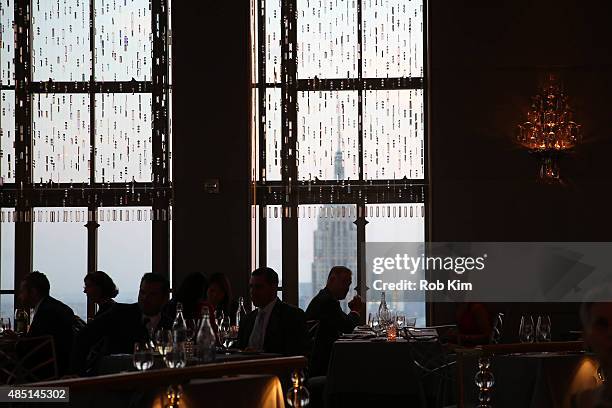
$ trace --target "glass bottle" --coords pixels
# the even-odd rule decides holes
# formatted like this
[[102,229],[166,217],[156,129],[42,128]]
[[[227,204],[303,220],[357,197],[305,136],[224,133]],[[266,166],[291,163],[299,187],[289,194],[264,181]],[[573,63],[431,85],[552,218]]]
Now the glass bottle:
[[378,315],[380,323],[384,325],[388,324],[390,317],[390,312],[386,303],[385,294],[385,292],[381,292],[381,301],[379,305],[378,311]]
[[216,338],[211,325],[209,311],[208,307],[204,307],[203,312],[202,321],[198,332],[196,341],[197,343],[197,351],[199,359],[204,363],[213,361],[215,360]]
[[187,326],[185,320],[183,316],[183,307],[181,302],[178,302],[176,308],[176,316],[174,321],[172,327],[173,340],[176,345],[183,345],[187,339]]
[[236,326],[239,327],[241,322],[246,316],[246,311],[244,305],[244,299],[243,297],[239,297],[239,302],[238,309],[236,313]]
[[24,334],[28,332],[29,322],[29,314],[25,309],[19,308],[15,311],[14,327],[16,334]]

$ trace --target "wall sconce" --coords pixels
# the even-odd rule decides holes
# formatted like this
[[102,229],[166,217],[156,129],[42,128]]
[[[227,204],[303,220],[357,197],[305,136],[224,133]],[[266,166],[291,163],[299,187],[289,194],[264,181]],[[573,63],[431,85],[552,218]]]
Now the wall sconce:
[[519,125],[517,140],[519,144],[540,159],[540,165],[538,177],[541,182],[560,182],[558,161],[559,156],[572,150],[576,144],[580,142],[581,135],[580,130],[581,126],[573,121],[573,113],[568,104],[568,98],[563,91],[563,87],[558,77],[552,74],[548,74],[541,88],[540,93],[532,98],[532,104],[527,116],[527,121]]

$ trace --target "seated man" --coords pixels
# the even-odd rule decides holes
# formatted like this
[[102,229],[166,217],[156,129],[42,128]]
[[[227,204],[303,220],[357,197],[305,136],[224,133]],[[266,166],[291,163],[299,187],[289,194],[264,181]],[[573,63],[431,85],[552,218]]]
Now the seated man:
[[250,292],[253,304],[258,308],[249,313],[239,327],[238,342],[240,348],[245,349],[260,350],[266,352],[287,355],[299,355],[304,354],[306,333],[305,318],[304,312],[300,309],[283,302],[277,296],[277,292],[279,279],[277,273],[271,268],[261,267],[252,272],[250,280]]
[[587,302],[582,304],[581,315],[584,331],[584,338],[585,342],[594,352],[600,364],[600,372],[607,381],[603,381],[599,386],[594,389],[580,393],[573,400],[572,406],[578,408],[601,408],[612,407],[612,383],[610,380],[610,373],[612,373],[612,302]]
[[[97,351],[98,355],[104,355],[122,353],[133,353],[134,343],[147,341],[157,329],[170,329],[173,317],[163,315],[162,311],[169,299],[169,284],[166,278],[158,274],[148,273],[142,277],[138,297],[138,303],[132,304],[118,304],[111,310],[101,315],[89,323],[77,336],[73,357],[72,368],[75,373],[83,373],[93,362],[87,362],[88,356],[94,347],[100,347]],[[99,345],[103,342],[103,346]]]
[[[59,377],[65,374],[68,368],[70,352],[73,342],[73,331],[72,327],[74,318],[73,310],[63,303],[50,296],[50,284],[45,274],[35,271],[26,276],[20,284],[19,299],[24,306],[33,309],[30,326],[26,336],[33,337],[48,335],[52,336],[56,352],[56,357]],[[19,350],[20,354],[27,353],[28,350]]]
[[342,311],[339,301],[347,296],[352,280],[352,271],[344,266],[335,266],[330,270],[326,286],[311,301],[306,311],[306,320],[318,320],[320,324],[311,359],[310,375],[325,375],[330,357],[333,344],[342,333],[349,333],[357,326],[360,318],[359,312],[364,304],[358,294],[348,304],[351,311],[347,314]]

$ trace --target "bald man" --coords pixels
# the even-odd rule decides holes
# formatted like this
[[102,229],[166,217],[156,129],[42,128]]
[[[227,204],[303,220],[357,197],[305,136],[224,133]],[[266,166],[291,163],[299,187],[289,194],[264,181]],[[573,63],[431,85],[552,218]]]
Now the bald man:
[[306,320],[318,320],[320,324],[319,329],[311,357],[310,368],[311,375],[323,375],[327,374],[327,368],[333,344],[342,333],[350,333],[358,325],[360,318],[359,313],[363,306],[361,298],[357,295],[349,302],[350,313],[343,313],[339,301],[345,299],[349,291],[352,280],[352,271],[344,266],[335,266],[330,270],[326,286],[311,301],[306,311]]

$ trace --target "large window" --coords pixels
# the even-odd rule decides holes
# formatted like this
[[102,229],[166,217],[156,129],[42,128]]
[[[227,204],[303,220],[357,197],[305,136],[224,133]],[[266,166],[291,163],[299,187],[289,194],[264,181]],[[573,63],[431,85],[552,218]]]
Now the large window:
[[46,273],[51,285],[51,296],[61,300],[72,308],[74,312],[82,318],[87,319],[87,300],[83,290],[83,278],[87,270],[87,230],[83,227],[87,212],[86,208],[63,207],[59,208],[53,207],[51,208],[36,208],[33,226],[33,269]]
[[[151,271],[170,276],[170,203],[171,199],[169,138],[170,54],[169,0],[5,0],[0,3],[0,174],[2,218],[0,225],[1,314],[5,313],[19,280],[34,268],[46,273],[50,280],[52,294],[71,306],[82,318],[93,311],[82,292],[84,275],[89,271],[104,270],[112,276],[120,288],[119,301],[135,302],[140,276]],[[27,82],[27,87],[15,86]]]
[[[325,283],[331,265],[345,265],[353,270],[355,291],[366,297],[370,312],[379,300],[370,298],[366,284],[366,267],[358,260],[363,259],[366,242],[422,242],[427,240],[426,213],[428,195],[425,86],[426,58],[426,0],[338,0],[331,2],[312,0],[252,0],[253,102],[253,136],[254,235],[255,264],[273,266],[283,277],[283,294],[287,300],[304,307]],[[392,307],[419,318],[420,324],[425,321],[425,301],[409,304],[391,298]],[[271,246],[281,253],[271,256]],[[271,210],[282,218],[270,217]]]

